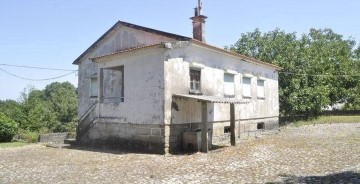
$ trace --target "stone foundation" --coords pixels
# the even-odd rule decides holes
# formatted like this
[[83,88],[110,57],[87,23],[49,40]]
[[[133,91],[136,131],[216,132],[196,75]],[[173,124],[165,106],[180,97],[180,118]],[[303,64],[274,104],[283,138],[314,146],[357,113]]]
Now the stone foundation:
[[[263,134],[268,133],[279,128],[278,119],[277,117],[273,118],[259,119],[239,120],[235,121],[235,132],[237,140],[238,141],[251,138],[254,138]],[[182,133],[188,131],[195,131],[201,127],[201,123],[189,123],[185,124],[169,125],[169,135],[165,139],[169,141],[167,146],[170,153],[178,152],[183,151],[182,146],[183,148],[183,140]],[[221,122],[211,122],[208,124],[209,130],[210,128],[209,134],[212,140],[211,139],[213,145],[230,144],[230,131],[226,132],[230,127],[230,121],[223,121]]]
[[122,123],[118,123],[106,121],[96,121],[90,129],[87,134],[84,135],[79,142],[80,144],[85,145],[107,147],[117,149],[117,148],[124,149],[132,151],[136,151],[156,153],[165,154],[164,149],[165,141],[164,136],[165,134],[163,125],[137,124]]
[[[116,123],[116,121],[112,121],[97,120],[93,124],[90,129],[81,139],[78,143],[85,145],[90,145],[103,147],[104,146],[112,148],[123,148],[131,150],[163,154],[166,153],[174,153],[183,151],[183,133],[187,132],[200,131],[201,123],[174,124],[170,125],[135,124],[125,123]],[[237,140],[252,138],[279,128],[277,116],[276,118],[237,120],[235,123],[235,131]],[[220,122],[208,122],[208,128],[209,138],[212,144],[217,145],[226,144],[230,144],[230,133],[229,129],[230,125],[230,121],[224,121]]]

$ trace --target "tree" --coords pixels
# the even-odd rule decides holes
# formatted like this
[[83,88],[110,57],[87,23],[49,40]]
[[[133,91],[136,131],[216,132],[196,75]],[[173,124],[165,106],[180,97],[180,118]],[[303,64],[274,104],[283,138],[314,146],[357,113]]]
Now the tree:
[[27,125],[27,117],[24,111],[24,109],[21,103],[17,102],[18,101],[11,100],[1,101],[0,99],[0,112],[1,112],[11,119],[15,121],[19,128],[22,128]]
[[253,32],[242,34],[240,39],[233,45],[229,48],[231,51],[246,55],[260,60],[278,65],[284,69],[279,74],[279,82],[280,110],[282,114],[289,115],[305,115],[308,117],[315,117],[321,113],[322,108],[339,102],[345,102],[350,99],[353,93],[350,94],[351,90],[355,88],[357,79],[350,76],[344,76],[355,72],[352,58],[355,41],[351,39],[344,40],[342,36],[333,32],[331,29],[310,29],[309,34],[304,34],[298,39],[295,33],[287,33],[278,29],[263,34],[257,29]]
[[17,127],[16,122],[8,117],[4,114],[0,112],[0,142],[7,142],[11,141],[14,136],[16,135]]
[[43,128],[45,128],[52,132],[67,131],[67,124],[74,122],[77,114],[77,100],[76,89],[71,83],[67,82],[61,83],[55,82],[46,86],[44,90],[37,90],[32,87],[28,87],[28,89],[25,89],[21,96],[21,103],[23,107],[24,111],[26,115],[27,125],[21,127],[31,131],[38,131]]
[[58,124],[57,130],[59,131],[63,131],[65,129],[66,125],[70,123],[75,121],[77,114],[77,98],[76,89],[71,83],[67,82],[62,83],[56,82],[54,82],[47,86],[44,90],[44,97],[45,99],[48,103],[53,112],[55,113]]

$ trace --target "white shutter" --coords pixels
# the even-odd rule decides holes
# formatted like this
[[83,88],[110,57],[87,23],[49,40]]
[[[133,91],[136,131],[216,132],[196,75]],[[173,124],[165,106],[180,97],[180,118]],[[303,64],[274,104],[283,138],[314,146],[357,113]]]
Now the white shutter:
[[98,81],[96,77],[92,77],[94,78],[91,78],[91,96],[94,97],[98,96]]
[[257,80],[257,94],[258,98],[265,98],[265,81],[263,80]]
[[233,74],[229,74],[225,73],[224,76],[224,94],[228,96],[233,96],[235,95],[234,76]]
[[251,97],[251,78],[247,77],[243,77],[243,97]]

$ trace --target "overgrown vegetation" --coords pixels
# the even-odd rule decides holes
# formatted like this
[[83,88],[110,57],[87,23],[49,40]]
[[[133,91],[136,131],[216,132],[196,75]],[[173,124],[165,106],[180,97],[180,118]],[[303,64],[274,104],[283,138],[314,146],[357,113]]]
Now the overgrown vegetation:
[[284,69],[279,74],[279,84],[280,88],[279,93],[281,115],[291,116],[298,115],[304,116],[309,119],[319,116],[323,108],[329,106],[339,103],[345,103],[345,109],[360,109],[360,47],[355,48],[356,44],[355,39],[343,39],[342,35],[334,33],[331,29],[311,29],[308,34],[304,34],[299,38],[293,33],[287,33],[278,29],[265,33],[261,33],[257,28],[255,31],[242,34],[241,38],[233,45],[227,48],[232,51],[267,62],[278,65]]
[[18,134],[20,139],[30,142],[36,142],[38,138],[39,133],[60,132],[74,132],[75,130],[77,110],[77,101],[76,88],[71,83],[67,82],[62,83],[54,82],[47,86],[46,86],[44,90],[37,90],[32,87],[25,89],[22,93],[19,101],[10,100],[2,101],[0,99],[0,111],[8,118],[6,122],[12,122],[16,125],[15,134]]

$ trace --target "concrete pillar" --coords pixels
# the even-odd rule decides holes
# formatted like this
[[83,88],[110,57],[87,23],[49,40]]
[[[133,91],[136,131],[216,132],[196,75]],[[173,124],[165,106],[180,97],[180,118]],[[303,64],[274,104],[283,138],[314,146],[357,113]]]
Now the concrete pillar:
[[235,127],[235,108],[233,103],[231,103],[230,106],[230,125],[231,141],[231,145],[234,146],[236,145]]
[[209,151],[208,144],[208,128],[207,111],[207,104],[206,102],[202,102],[202,117],[201,115],[202,122],[202,126],[201,131],[202,129],[201,136],[201,152],[207,153]]

